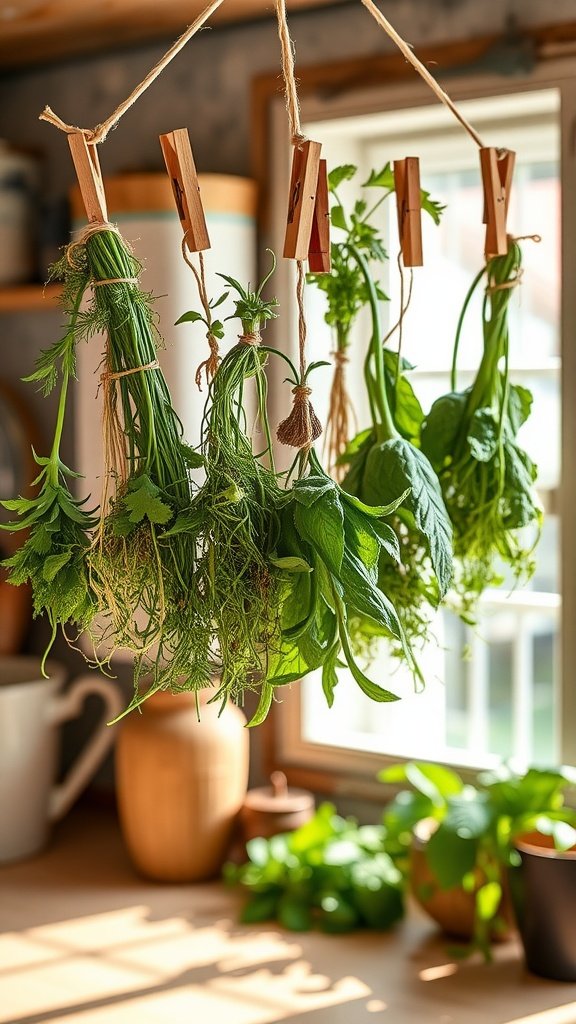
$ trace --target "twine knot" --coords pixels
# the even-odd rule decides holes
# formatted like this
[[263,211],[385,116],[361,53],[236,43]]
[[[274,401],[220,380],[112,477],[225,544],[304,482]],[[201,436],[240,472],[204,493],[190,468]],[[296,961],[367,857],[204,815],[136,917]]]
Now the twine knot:
[[277,438],[283,444],[300,449],[308,449],[322,433],[323,428],[309,400],[312,391],[306,384],[298,384],[293,389],[292,393],[294,397],[292,410],[289,416],[278,425],[277,432]]
[[240,335],[239,336],[238,340],[240,344],[249,345],[257,347],[261,344],[262,340],[261,335],[259,331],[255,331],[251,332],[247,332]]
[[347,355],[345,349],[339,348],[331,352],[331,353],[336,369],[341,369],[350,361]]

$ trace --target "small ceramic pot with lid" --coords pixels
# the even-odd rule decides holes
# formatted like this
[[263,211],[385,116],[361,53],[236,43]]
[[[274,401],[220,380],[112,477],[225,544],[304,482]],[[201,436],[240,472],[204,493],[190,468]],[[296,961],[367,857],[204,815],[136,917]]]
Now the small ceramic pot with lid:
[[281,771],[274,771],[270,777],[271,786],[253,789],[247,793],[241,814],[245,841],[259,836],[266,838],[285,832],[293,831],[311,819],[314,814],[314,796],[306,790],[288,787],[286,776]]

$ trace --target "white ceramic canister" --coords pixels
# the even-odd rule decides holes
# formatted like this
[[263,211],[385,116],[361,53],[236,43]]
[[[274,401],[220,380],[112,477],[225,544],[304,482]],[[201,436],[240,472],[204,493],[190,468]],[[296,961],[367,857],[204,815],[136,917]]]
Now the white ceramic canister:
[[39,184],[40,177],[38,162],[34,157],[13,147],[4,140],[0,140],[0,285],[18,284],[33,280],[37,270],[37,227]]

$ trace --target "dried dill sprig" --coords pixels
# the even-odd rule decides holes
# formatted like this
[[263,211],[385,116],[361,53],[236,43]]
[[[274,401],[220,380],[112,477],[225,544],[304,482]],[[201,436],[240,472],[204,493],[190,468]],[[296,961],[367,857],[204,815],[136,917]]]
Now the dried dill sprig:
[[[285,497],[276,480],[267,410],[267,382],[264,368],[268,351],[260,347],[262,327],[275,315],[276,300],[265,301],[261,294],[276,264],[255,292],[244,288],[236,279],[220,275],[237,294],[234,315],[243,324],[240,339],[221,362],[211,382],[202,427],[202,449],[207,477],[187,510],[179,515],[166,537],[180,536],[192,531],[197,541],[197,557],[193,580],[197,613],[197,631],[202,637],[199,658],[205,659],[207,650],[220,677],[219,698],[241,700],[245,688],[257,685],[266,670],[268,656],[279,630],[280,573],[272,562],[279,531],[278,506]],[[264,438],[263,450],[255,456],[246,425],[243,401],[247,381],[255,390],[257,415]],[[182,316],[179,322],[202,321],[210,329],[215,328],[204,315],[193,311]],[[215,308],[223,300],[221,296],[209,308]]]
[[191,500],[190,467],[202,461],[183,441],[181,424],[171,405],[169,392],[156,358],[158,338],[151,296],[141,290],[138,281],[140,266],[117,231],[110,229],[89,233],[83,242],[72,244],[67,261],[92,284],[92,299],[75,324],[76,340],[90,340],[95,333],[105,333],[104,371],[101,382],[104,392],[104,488],[100,519],[87,557],[90,586],[96,600],[99,614],[90,630],[96,649],[103,640],[110,651],[123,648],[134,654],[136,691],[141,674],[165,665],[164,685],[178,682],[171,656],[189,626],[190,577],[196,560],[193,537],[183,536],[160,540],[160,533]]

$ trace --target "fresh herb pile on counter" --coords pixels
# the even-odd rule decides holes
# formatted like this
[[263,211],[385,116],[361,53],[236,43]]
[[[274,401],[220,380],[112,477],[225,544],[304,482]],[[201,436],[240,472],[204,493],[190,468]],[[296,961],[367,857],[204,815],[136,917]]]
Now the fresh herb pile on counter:
[[[390,165],[372,174],[363,185],[366,197],[375,189],[382,193],[370,208],[366,198],[359,199],[348,216],[338,195],[339,184],[355,176],[356,168],[350,164],[330,172],[329,187],[335,201],[331,213],[332,225],[343,232],[342,240],[332,244],[334,274],[312,279],[327,294],[327,322],[334,325],[342,318],[346,337],[361,308],[368,307],[371,320],[371,335],[365,354],[364,375],[372,425],[350,441],[338,460],[347,470],[342,487],[369,505],[386,505],[405,494],[391,521],[397,541],[396,553],[383,546],[378,568],[378,585],[396,607],[408,644],[421,643],[427,638],[432,614],[449,589],[452,578],[452,528],[436,473],[418,443],[423,412],[404,372],[408,364],[386,348],[381,326],[379,302],[386,298],[371,269],[386,258],[382,241],[371,221],[377,208],[394,192],[394,178]],[[372,639],[379,632],[361,612],[353,617],[352,633],[359,650],[370,649]],[[422,191],[422,207],[438,224],[442,208]],[[392,646],[397,652],[403,649],[397,644]]]
[[404,916],[402,875],[384,851],[384,829],[380,826],[358,826],[354,820],[339,817],[331,804],[322,804],[313,819],[294,832],[266,839],[256,838],[247,843],[248,863],[239,867],[227,864],[224,875],[230,883],[242,885],[250,895],[242,914],[242,921],[247,924],[275,920],[291,931],[306,931],[315,926],[328,933],[344,933],[360,927],[388,929]]
[[[486,587],[499,585],[509,569],[514,584],[529,579],[535,568],[533,553],[541,530],[542,514],[533,486],[537,473],[534,463],[517,442],[518,431],[530,415],[532,396],[527,389],[509,381],[509,306],[521,273],[521,251],[518,243],[511,241],[508,254],[491,259],[472,284],[461,313],[454,349],[451,386],[452,390],[434,403],[422,427],[422,446],[439,475],[445,502],[453,525],[456,561],[455,587],[462,615],[473,618],[478,599]],[[486,285],[482,311],[483,353],[473,384],[465,390],[457,391],[456,370],[461,332],[470,300],[485,279]]]

